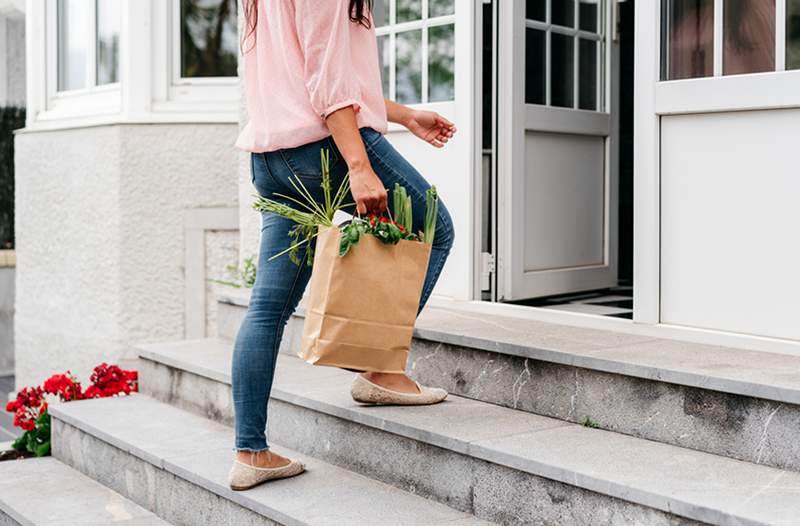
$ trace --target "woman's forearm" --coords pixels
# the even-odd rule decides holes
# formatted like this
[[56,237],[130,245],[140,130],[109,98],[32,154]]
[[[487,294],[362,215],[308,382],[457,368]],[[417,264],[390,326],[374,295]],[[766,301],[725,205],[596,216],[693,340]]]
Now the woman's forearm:
[[350,189],[356,203],[357,211],[362,214],[369,212],[379,213],[387,207],[387,192],[382,182],[372,169],[363,139],[359,130],[354,107],[349,106],[331,113],[326,119],[326,124],[338,149],[349,168]]
[[384,99],[387,113],[387,118],[389,122],[397,123],[406,126],[410,118],[413,111],[412,109],[408,107],[388,99]]
[[351,171],[360,169],[369,164],[368,156],[361,136],[359,131],[355,112],[353,106],[349,106],[331,113],[326,120],[327,126],[333,138],[336,145]]

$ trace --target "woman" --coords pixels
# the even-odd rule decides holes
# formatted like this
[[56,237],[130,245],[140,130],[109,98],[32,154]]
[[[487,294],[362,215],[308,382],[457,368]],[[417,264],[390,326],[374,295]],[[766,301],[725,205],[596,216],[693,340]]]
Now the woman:
[[[391,204],[386,189],[399,181],[413,198],[414,231],[421,229],[428,183],[385,139],[388,118],[439,149],[455,134],[455,125],[433,112],[415,110],[383,99],[376,41],[369,0],[250,0],[245,3],[246,27],[244,40],[246,92],[250,120],[237,141],[237,146],[251,153],[252,181],[260,194],[281,201],[275,194],[293,194],[290,178],[299,177],[321,202],[320,149],[330,150],[332,183],[335,188],[349,172],[352,196],[360,214],[384,211]],[[267,404],[284,327],[302,296],[312,271],[305,265],[294,265],[287,257],[268,259],[289,247],[291,221],[273,214],[263,214],[258,272],[249,307],[235,342],[232,379],[237,451],[229,485],[236,490],[248,489],[264,481],[301,474],[304,465],[269,451],[265,434]],[[350,392],[357,402],[420,405],[440,402],[448,395],[444,390],[422,387],[403,374],[368,373],[356,375]],[[446,208],[440,203],[437,229],[419,309],[425,305],[444,264],[453,242],[452,222]]]

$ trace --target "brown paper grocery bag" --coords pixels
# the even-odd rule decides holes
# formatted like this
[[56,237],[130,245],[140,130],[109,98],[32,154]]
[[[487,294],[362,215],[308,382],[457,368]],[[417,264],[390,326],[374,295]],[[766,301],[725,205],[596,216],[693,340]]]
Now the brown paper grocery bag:
[[309,363],[362,371],[404,373],[421,295],[430,256],[431,245],[421,242],[402,240],[396,245],[384,244],[372,235],[363,235],[358,243],[343,257],[339,257],[340,233],[338,228],[321,228],[317,240],[305,318],[300,356]]

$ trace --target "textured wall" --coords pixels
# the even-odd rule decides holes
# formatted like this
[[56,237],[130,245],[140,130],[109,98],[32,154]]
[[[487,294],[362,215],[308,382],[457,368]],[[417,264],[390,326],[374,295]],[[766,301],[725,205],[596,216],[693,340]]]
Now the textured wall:
[[69,369],[83,377],[96,362],[134,359],[128,345],[135,342],[182,338],[183,334],[184,211],[190,208],[212,206],[237,206],[236,155],[233,147],[236,125],[117,125],[49,132],[19,133],[16,140],[17,310],[15,322],[17,386],[39,381],[50,372]]
[[[205,274],[207,279],[232,280],[226,269],[228,265],[236,265],[239,261],[239,231],[207,231],[205,235]],[[223,293],[231,288],[208,281],[206,281],[206,337],[216,337],[218,333],[217,328],[217,295],[218,291]]]
[[26,91],[25,45],[25,21],[22,17],[21,19],[7,19],[6,24],[6,63],[7,85],[7,102],[11,104],[22,106],[25,102]]

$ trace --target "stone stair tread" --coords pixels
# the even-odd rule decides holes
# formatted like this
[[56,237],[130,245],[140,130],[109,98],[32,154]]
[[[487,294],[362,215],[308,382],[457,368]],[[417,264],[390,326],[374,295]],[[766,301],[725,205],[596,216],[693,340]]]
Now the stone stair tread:
[[170,524],[119,494],[57,460],[52,457],[41,458],[0,462],[0,514],[4,513],[13,520],[25,526],[106,526],[113,523],[123,526],[166,526]]
[[[631,326],[620,319],[621,331],[564,325],[509,315],[488,314],[460,306],[460,302],[442,302],[426,308],[417,320],[414,336],[419,339],[605,372],[793,404],[800,404],[800,356],[786,353],[758,351],[660,338],[633,332],[622,332]],[[249,304],[249,291],[222,294],[219,301],[244,308]],[[294,315],[302,318],[304,314],[301,307]]]
[[[310,366],[296,357],[280,355],[272,394],[277,399],[468,455],[621,499],[699,520],[713,523],[770,524],[795,524],[800,512],[800,473],[768,467],[598,429],[593,429],[551,418],[451,395],[445,403],[428,407],[368,407],[354,403],[347,394],[352,373],[336,369]],[[211,340],[150,345],[140,351],[141,357],[201,375],[213,369],[213,378],[230,384],[231,342]]]
[[291,479],[276,481],[242,492],[231,491],[227,485],[227,476],[232,460],[233,431],[227,426],[184,411],[141,394],[126,397],[89,400],[50,406],[53,417],[197,486],[282,524],[376,524],[474,525],[491,524],[464,513],[363,476],[272,444],[272,450],[288,457],[301,459],[306,465],[307,473]]
[[415,335],[423,339],[595,370],[795,404],[800,404],[800,356],[702,344],[599,329],[566,326],[520,318],[475,313],[457,309],[427,308],[417,322]]

